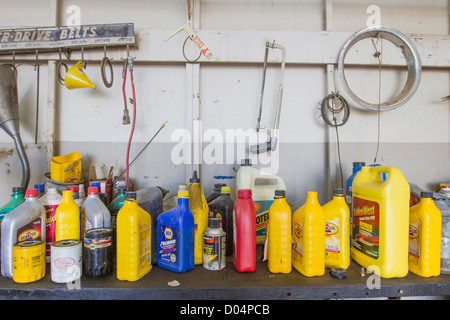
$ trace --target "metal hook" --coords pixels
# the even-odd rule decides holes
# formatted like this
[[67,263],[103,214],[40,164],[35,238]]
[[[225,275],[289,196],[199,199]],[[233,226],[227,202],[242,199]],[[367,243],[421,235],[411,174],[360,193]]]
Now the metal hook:
[[[106,52],[106,46],[104,46],[104,56],[102,60],[101,61],[101,73],[102,79],[106,87],[109,88],[112,86],[113,82],[113,70],[111,62],[111,60],[107,57]],[[105,69],[105,67],[106,65],[108,65],[110,70],[111,78],[109,82],[106,78]]]
[[82,61],[83,69],[86,69],[86,64],[84,58],[84,47],[81,47],[81,57]]

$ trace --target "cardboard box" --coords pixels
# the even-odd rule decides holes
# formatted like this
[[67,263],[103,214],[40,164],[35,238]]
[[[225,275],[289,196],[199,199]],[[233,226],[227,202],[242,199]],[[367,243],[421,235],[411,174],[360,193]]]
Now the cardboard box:
[[95,166],[90,166],[89,169],[89,187],[91,184],[91,182],[100,182],[100,192],[102,193],[106,193],[107,195],[107,205],[109,205],[113,199],[113,176],[114,168],[115,167],[111,166],[107,177],[105,178],[97,178],[97,176]]

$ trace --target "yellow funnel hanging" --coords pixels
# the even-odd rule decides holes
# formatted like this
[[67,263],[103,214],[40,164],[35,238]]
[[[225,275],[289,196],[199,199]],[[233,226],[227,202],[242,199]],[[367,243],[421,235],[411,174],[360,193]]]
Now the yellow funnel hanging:
[[65,80],[65,85],[68,89],[72,89],[88,87],[95,89],[96,89],[96,85],[90,82],[90,81],[87,77],[83,71],[82,61],[79,61],[72,67],[67,71],[65,77],[64,82]]

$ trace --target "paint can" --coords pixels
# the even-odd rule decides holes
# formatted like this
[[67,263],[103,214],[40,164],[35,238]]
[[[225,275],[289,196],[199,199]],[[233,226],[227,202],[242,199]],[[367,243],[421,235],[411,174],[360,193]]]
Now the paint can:
[[226,234],[221,227],[219,218],[209,218],[208,227],[204,233],[203,258],[203,267],[208,270],[221,270],[225,268],[226,262],[225,254],[226,252]]
[[24,240],[13,245],[13,280],[17,283],[30,283],[42,279],[45,275],[45,270],[46,264],[45,259],[46,253],[45,246],[45,242],[38,240]]
[[51,249],[51,278],[53,282],[60,283],[67,283],[78,280],[81,276],[82,272],[82,250],[81,241],[77,240],[61,240],[52,244]]
[[112,228],[96,228],[94,229],[90,229],[85,232],[83,249],[84,269],[85,275],[92,277],[100,277],[111,273],[113,269],[113,257],[112,234]]

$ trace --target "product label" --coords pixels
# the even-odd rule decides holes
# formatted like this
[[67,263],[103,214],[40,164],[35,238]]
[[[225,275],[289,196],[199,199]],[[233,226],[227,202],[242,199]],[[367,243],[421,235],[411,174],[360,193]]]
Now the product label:
[[49,257],[51,256],[51,246],[53,242],[55,242],[56,219],[56,210],[59,205],[57,204],[55,205],[44,205],[44,206],[46,213],[46,256]]
[[266,236],[267,234],[267,228],[269,220],[269,209],[273,202],[273,200],[255,200],[254,203],[255,203],[256,215],[256,236]]
[[303,226],[301,222],[297,223],[294,223],[293,228],[293,245],[292,249],[293,255],[293,259],[299,263],[301,263],[301,259],[303,256]]
[[140,235],[140,269],[144,269],[147,265],[151,264],[151,226],[141,224],[139,229]]
[[353,212],[352,229],[352,247],[372,258],[377,259],[379,255],[379,204],[376,202],[358,198],[359,197],[353,197],[353,207],[352,214]]
[[159,234],[160,244],[159,242],[158,255],[160,260],[176,264],[177,260],[177,235],[178,231],[177,228],[168,226],[160,225]]
[[84,247],[88,248],[91,250],[95,250],[104,248],[109,247],[112,245],[112,238],[110,237],[106,237],[104,238],[96,239],[84,238]]
[[408,252],[410,256],[410,260],[412,260],[414,264],[418,264],[418,261],[420,257],[420,223],[417,219],[417,221],[413,221],[409,226],[409,247]]
[[27,240],[42,240],[41,235],[41,231],[43,226],[41,224],[41,220],[42,219],[38,218],[35,220],[27,225],[22,227],[17,230],[17,242],[19,242]]
[[226,239],[225,236],[216,236],[204,235],[203,265],[206,269],[211,270],[222,270],[225,266]]
[[341,235],[341,231],[339,227],[338,227],[341,223],[340,219],[337,216],[335,219],[325,222],[325,259],[337,260],[339,258],[338,254],[340,253],[341,249],[341,245],[340,241]]

